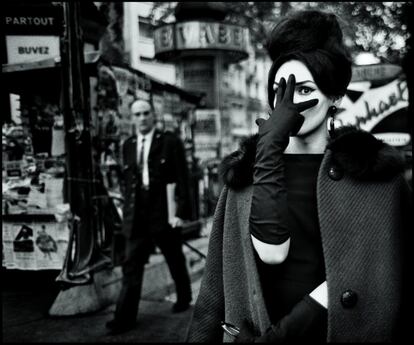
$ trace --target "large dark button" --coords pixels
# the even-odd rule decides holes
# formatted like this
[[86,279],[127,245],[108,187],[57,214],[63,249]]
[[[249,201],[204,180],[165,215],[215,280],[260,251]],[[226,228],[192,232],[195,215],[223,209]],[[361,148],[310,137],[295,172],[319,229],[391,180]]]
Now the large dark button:
[[342,178],[344,174],[343,170],[339,167],[334,165],[335,166],[331,166],[328,171],[328,176],[333,180],[337,181],[341,179]]
[[351,290],[347,290],[343,292],[341,298],[341,302],[344,308],[349,308],[353,307],[357,303],[358,297],[356,293],[353,291]]

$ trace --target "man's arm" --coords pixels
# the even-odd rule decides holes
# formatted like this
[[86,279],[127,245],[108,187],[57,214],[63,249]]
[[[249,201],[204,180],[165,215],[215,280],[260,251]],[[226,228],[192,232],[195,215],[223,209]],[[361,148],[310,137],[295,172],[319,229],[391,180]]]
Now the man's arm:
[[175,171],[176,189],[176,201],[177,207],[175,216],[181,219],[190,219],[190,201],[188,179],[189,181],[189,175],[185,152],[184,146],[181,140],[178,136],[174,136],[173,151],[173,159]]

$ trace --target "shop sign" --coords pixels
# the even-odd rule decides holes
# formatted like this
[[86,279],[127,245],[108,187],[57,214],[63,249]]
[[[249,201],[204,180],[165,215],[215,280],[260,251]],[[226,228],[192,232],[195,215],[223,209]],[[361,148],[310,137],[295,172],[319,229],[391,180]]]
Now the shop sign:
[[[387,117],[401,109],[408,108],[408,90],[406,80],[396,79],[391,82],[383,86],[370,89],[364,92],[355,103],[349,102],[347,108],[336,116],[337,125],[352,125],[369,132],[377,125]],[[387,139],[390,144],[405,142],[405,135],[399,139],[392,139],[393,133],[383,137]]]
[[376,65],[357,66],[353,66],[352,71],[352,77],[351,82],[368,81],[378,81],[392,79],[396,77],[402,72],[402,68],[400,66],[391,64],[374,64]]
[[237,25],[214,22],[190,21],[165,25],[156,29],[154,33],[155,54],[174,50],[188,50],[221,49],[238,52],[247,52],[248,38],[248,29]]
[[57,5],[55,6],[51,5],[43,6],[31,6],[29,3],[28,6],[21,6],[10,4],[3,8],[2,19],[2,26],[3,30],[6,35],[54,35],[58,36],[63,31],[62,20],[62,7]]
[[6,36],[7,59],[7,63],[17,63],[37,61],[60,56],[60,44],[58,36],[34,36],[24,35],[16,36]]
[[58,56],[60,56],[60,50],[59,35],[63,32],[62,19],[62,7],[50,5],[44,6],[19,6],[10,4],[5,6],[1,15],[2,21],[2,28],[5,35],[7,58],[7,64],[31,61],[37,61]]

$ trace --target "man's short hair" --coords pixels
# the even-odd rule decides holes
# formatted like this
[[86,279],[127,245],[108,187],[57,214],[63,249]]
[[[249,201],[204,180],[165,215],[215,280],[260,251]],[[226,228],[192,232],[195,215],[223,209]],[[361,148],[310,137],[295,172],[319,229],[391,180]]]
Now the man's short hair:
[[130,107],[131,111],[131,113],[135,113],[137,108],[138,108],[145,104],[145,105],[149,105],[151,111],[153,111],[152,103],[146,100],[141,99],[137,99],[132,103]]

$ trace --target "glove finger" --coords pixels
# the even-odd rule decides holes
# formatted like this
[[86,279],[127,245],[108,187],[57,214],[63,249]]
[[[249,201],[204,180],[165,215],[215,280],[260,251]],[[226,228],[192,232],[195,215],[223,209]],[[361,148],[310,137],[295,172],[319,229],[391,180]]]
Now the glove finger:
[[297,117],[296,121],[290,132],[290,136],[295,136],[299,131],[303,124],[305,119],[303,115],[298,114]]
[[255,121],[256,125],[260,127],[261,126],[266,122],[266,120],[262,118],[257,118]]
[[277,90],[276,103],[277,104],[281,102],[283,98],[285,92],[286,84],[286,80],[282,77],[279,82]]
[[298,112],[301,112],[310,108],[316,105],[319,101],[318,99],[312,99],[307,101],[295,104],[295,106]]
[[284,96],[284,98],[293,102],[293,98],[294,94],[296,79],[295,81],[295,76],[292,74],[291,73],[288,79],[286,90]]

